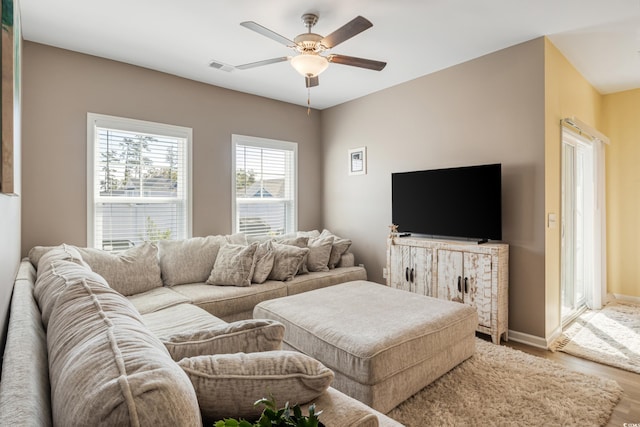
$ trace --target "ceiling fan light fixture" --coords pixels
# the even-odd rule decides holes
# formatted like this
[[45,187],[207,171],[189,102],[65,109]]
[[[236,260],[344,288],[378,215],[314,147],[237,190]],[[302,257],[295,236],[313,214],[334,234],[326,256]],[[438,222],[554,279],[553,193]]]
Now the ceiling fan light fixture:
[[295,56],[291,59],[291,64],[295,70],[305,77],[316,77],[328,68],[329,63],[326,57],[315,54],[307,53],[303,53]]

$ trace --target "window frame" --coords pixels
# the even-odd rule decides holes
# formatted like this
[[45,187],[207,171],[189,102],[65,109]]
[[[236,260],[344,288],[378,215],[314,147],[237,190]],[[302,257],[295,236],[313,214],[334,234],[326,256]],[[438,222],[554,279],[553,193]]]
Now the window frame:
[[[87,229],[86,247],[97,248],[95,228],[96,220],[95,206],[101,196],[96,196],[96,183],[98,179],[96,165],[98,161],[99,151],[97,147],[97,128],[106,128],[128,132],[136,132],[154,135],[181,138],[185,140],[184,154],[185,158],[184,168],[186,169],[184,175],[186,179],[185,192],[185,238],[192,238],[192,136],[193,132],[191,128],[161,123],[88,112],[87,117]],[[127,200],[135,201],[144,199],[144,197],[132,197]],[[126,201],[126,198],[118,198],[118,202]],[[147,197],[148,200],[154,197]]]
[[293,157],[293,164],[292,179],[293,183],[292,200],[292,210],[291,230],[285,230],[285,233],[297,231],[298,227],[298,161],[298,143],[294,142],[257,137],[236,134],[232,134],[231,146],[232,158],[231,190],[232,194],[231,207],[232,233],[239,233],[239,223],[237,203],[236,183],[237,173],[237,145],[243,145],[261,148],[281,150],[291,152]]

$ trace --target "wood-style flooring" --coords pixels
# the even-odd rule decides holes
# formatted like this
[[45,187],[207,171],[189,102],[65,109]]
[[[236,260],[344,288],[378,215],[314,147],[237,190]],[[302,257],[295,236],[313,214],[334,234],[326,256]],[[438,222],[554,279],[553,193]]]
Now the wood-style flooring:
[[587,374],[614,379],[624,390],[624,395],[616,407],[609,421],[608,426],[624,427],[625,423],[630,426],[640,426],[640,375],[627,371],[583,359],[561,352],[554,352],[511,341],[502,344],[539,357],[541,357],[552,360],[560,364],[569,369]]

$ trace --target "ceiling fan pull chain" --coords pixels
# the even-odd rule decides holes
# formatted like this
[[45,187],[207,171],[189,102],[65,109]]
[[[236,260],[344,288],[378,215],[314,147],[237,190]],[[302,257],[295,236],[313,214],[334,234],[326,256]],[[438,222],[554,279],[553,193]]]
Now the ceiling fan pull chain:
[[307,105],[308,103],[307,115],[310,116],[310,88],[307,88],[308,92],[308,96]]

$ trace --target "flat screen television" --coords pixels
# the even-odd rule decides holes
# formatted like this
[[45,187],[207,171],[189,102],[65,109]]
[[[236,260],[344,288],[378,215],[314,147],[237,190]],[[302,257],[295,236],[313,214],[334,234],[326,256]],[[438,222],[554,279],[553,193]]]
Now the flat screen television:
[[398,232],[426,235],[437,237],[449,237],[481,241],[502,239],[501,192],[501,164],[484,165],[406,172],[392,173],[392,222],[398,226]]

